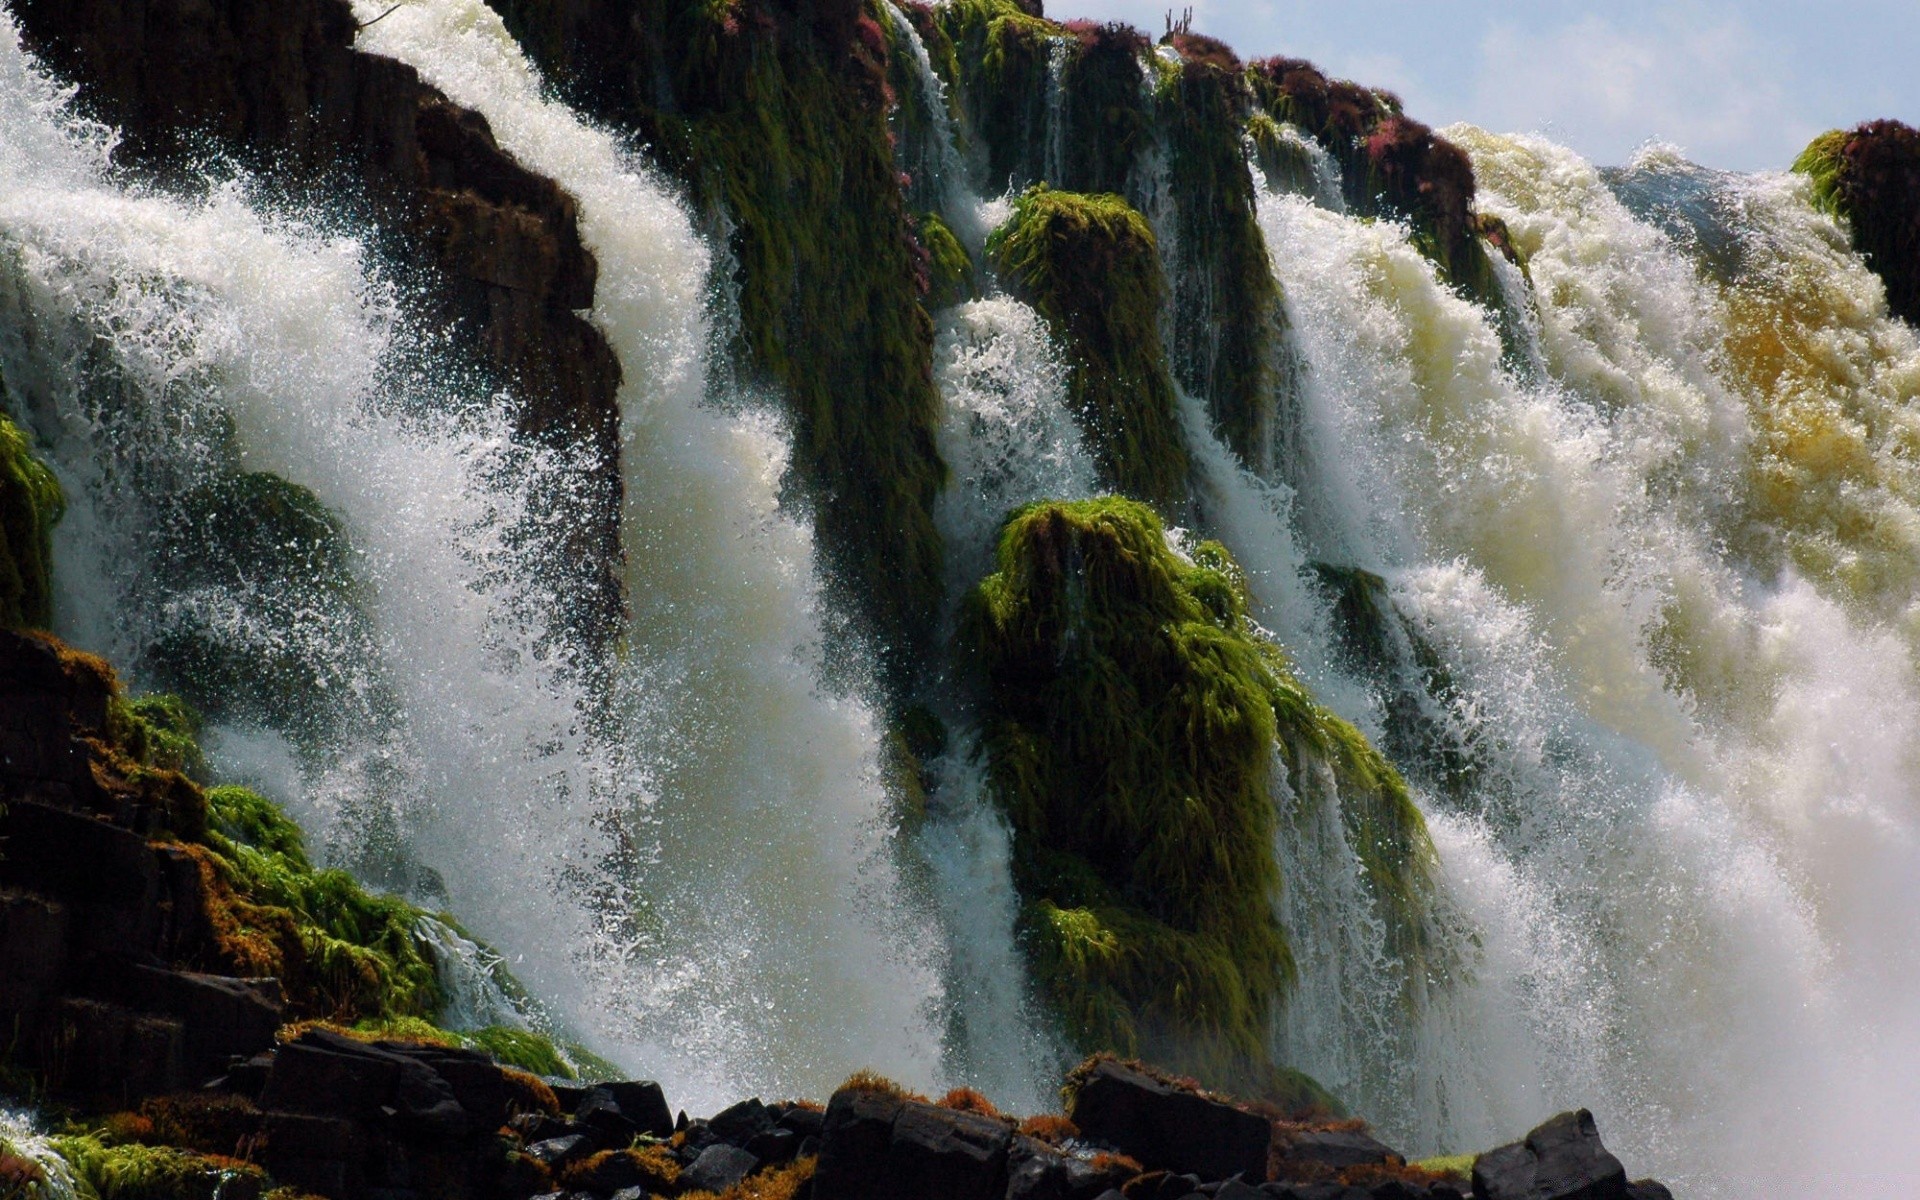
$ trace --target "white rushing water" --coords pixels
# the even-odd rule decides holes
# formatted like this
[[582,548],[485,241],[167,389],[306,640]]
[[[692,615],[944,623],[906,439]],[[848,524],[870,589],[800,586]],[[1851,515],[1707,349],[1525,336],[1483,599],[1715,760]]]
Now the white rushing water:
[[[587,238],[602,261],[597,320],[623,359],[624,530],[635,606],[610,705],[588,702],[579,665],[555,653],[538,555],[519,544],[538,479],[560,487],[579,464],[514,446],[507,403],[412,358],[399,296],[361,243],[261,209],[237,186],[191,201],[128,190],[107,172],[108,134],[72,120],[7,25],[0,41],[0,246],[7,253],[5,374],[74,501],[59,534],[59,628],[130,665],[189,608],[224,635],[270,637],[361,700],[352,737],[314,748],[251,727],[217,730],[213,749],[225,770],[267,786],[336,851],[353,856],[370,830],[444,880],[446,900],[570,1026],[697,1112],[748,1092],[820,1094],[862,1064],[929,1086],[940,1066],[936,953],[895,878],[872,716],[860,701],[824,692],[810,530],[778,510],[786,441],[778,421],[749,396],[706,404],[708,254],[667,187],[616,141],[551,103],[483,4],[421,4],[381,22],[378,50],[415,58],[430,77],[487,114],[508,146],[581,197]],[[358,616],[295,604],[284,628],[246,628],[260,613],[214,589],[157,590],[140,552],[163,501],[232,466],[273,473],[312,490],[346,531]]]
[[[1452,676],[1444,717],[1481,769],[1463,802],[1428,799],[1446,892],[1478,937],[1460,982],[1426,1017],[1447,1092],[1411,1132],[1422,1140],[1469,1146],[1575,1103],[1591,1105],[1626,1160],[1703,1195],[1796,1194],[1810,1169],[1876,1143],[1880,1113],[1911,1110],[1913,952],[1916,681],[1906,534],[1914,508],[1910,470],[1897,458],[1919,383],[1912,332],[1887,319],[1874,283],[1790,178],[1733,179],[1737,235],[1752,260],[1737,282],[1720,286],[1613,196],[1594,169],[1550,143],[1451,130],[1475,156],[1485,208],[1507,219],[1532,261],[1541,378],[1518,380],[1504,365],[1491,316],[1447,292],[1396,225],[1351,220],[1295,197],[1264,197],[1260,215],[1307,366],[1302,407],[1310,444],[1296,479],[1302,493],[1339,497],[1319,508],[1317,555],[1375,570]],[[1910,1162],[1860,1163],[1849,1186],[1873,1195]]]

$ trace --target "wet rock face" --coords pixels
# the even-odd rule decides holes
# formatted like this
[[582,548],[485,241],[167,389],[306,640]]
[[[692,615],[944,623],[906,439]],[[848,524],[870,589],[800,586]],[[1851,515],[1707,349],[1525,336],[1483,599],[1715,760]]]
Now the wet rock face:
[[1100,1062],[1077,1092],[1069,1115],[1086,1136],[1112,1144],[1149,1167],[1196,1175],[1205,1180],[1223,1180],[1238,1175],[1255,1182],[1265,1179],[1272,1128],[1265,1118],[1160,1081],[1116,1061]]
[[1485,1153],[1478,1158],[1473,1169],[1473,1190],[1479,1200],[1627,1200],[1629,1189],[1623,1164],[1602,1145],[1592,1114],[1584,1109],[1558,1115],[1529,1133],[1524,1140]]
[[522,401],[522,432],[563,445],[587,447],[596,466],[591,495],[571,500],[596,516],[564,549],[572,570],[567,592],[579,598],[574,619],[588,634],[610,635],[621,606],[617,587],[619,488],[617,469],[619,363],[601,335],[574,311],[592,305],[597,265],[579,238],[576,201],[552,181],[530,172],[499,148],[484,119],[451,103],[407,65],[351,49],[357,28],[347,0],[19,0],[12,7],[27,43],[53,70],[81,85],[81,103],[122,130],[121,160],[162,174],[181,171],[212,149],[235,155],[271,184],[345,186],[364,195],[393,236],[432,270],[433,318],[456,330]]

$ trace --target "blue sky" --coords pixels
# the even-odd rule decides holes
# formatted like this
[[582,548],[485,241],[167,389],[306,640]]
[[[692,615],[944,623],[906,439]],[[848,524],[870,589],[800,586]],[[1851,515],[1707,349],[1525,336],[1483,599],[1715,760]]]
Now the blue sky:
[[[1650,137],[1677,143],[1702,164],[1744,170],[1785,167],[1814,134],[1882,115],[1920,125],[1920,0],[1734,3],[1619,1],[1604,6],[1558,2],[1426,4],[1328,0],[1192,0],[1195,31],[1226,39],[1246,58],[1278,53],[1312,59],[1331,73],[1400,93],[1409,114],[1439,127],[1460,119],[1501,131],[1542,131],[1599,163],[1619,163]],[[1164,29],[1168,0],[1047,0],[1048,16],[1127,20],[1157,37]]]

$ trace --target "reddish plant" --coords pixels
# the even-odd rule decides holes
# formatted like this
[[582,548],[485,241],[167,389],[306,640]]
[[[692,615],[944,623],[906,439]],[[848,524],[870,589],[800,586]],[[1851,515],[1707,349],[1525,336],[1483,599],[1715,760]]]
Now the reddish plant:
[[1206,35],[1176,31],[1168,35],[1164,40],[1175,48],[1188,63],[1206,65],[1231,73],[1238,73],[1243,70],[1243,65],[1233,50],[1223,41]]

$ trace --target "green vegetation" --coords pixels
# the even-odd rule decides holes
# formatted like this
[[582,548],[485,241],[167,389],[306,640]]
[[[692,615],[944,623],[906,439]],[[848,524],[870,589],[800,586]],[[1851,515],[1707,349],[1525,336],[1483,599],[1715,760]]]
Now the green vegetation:
[[987,191],[996,193],[1006,186],[1021,186],[1045,179],[1050,56],[1066,34],[1062,26],[1027,12],[1011,0],[953,0],[936,8],[937,24],[951,46],[958,75],[947,80],[962,105],[968,130],[985,154]]
[[1812,198],[1816,208],[1838,219],[1845,218],[1845,202],[1843,180],[1845,152],[1851,136],[1844,130],[1830,130],[1816,137],[1801,153],[1792,165],[1791,171],[1808,176],[1812,190]]
[[924,301],[929,309],[938,309],[975,298],[979,292],[972,259],[958,238],[937,213],[930,211],[921,215],[918,222],[918,238],[928,257],[928,290]]
[[1256,188],[1247,160],[1244,132],[1253,101],[1243,70],[1221,66],[1219,49],[1210,43],[1190,49],[1208,52],[1163,75],[1154,95],[1158,133],[1168,155],[1168,180],[1175,203],[1172,327],[1174,374],[1190,393],[1206,400],[1212,421],[1225,441],[1248,463],[1264,465],[1283,367],[1280,349],[1287,320],[1256,213]]
[[[49,469],[34,457],[20,428],[10,419],[0,414],[0,624],[10,627],[45,627],[51,620],[51,529],[64,513],[64,497],[57,481]],[[4,380],[0,380],[0,399],[6,395]]]
[[[1222,546],[1202,542],[1186,557],[1169,548],[1159,517],[1139,502],[1105,499],[1026,506],[1009,517],[998,548],[997,569],[971,596],[961,645],[986,686],[986,737],[995,791],[1015,831],[1016,880],[1028,899],[1022,928],[1039,976],[1070,1035],[1082,1048],[1144,1055],[1230,1088],[1301,1087],[1268,1058],[1268,1022],[1294,976],[1287,936],[1273,913],[1281,882],[1272,847],[1283,831],[1272,771],[1284,768],[1295,794],[1310,802],[1338,802],[1398,952],[1417,952],[1430,854],[1424,826],[1399,777],[1358,732],[1317,705],[1292,675],[1281,651],[1250,622],[1243,577]],[[1315,764],[1326,764],[1339,784],[1336,797],[1311,784]]]
[[1037,185],[1017,199],[1012,217],[988,239],[988,252],[1004,282],[1045,317],[1072,359],[1071,401],[1103,476],[1119,491],[1171,510],[1183,506],[1187,492],[1188,458],[1178,420],[1176,396],[1161,351],[1158,317],[1165,290],[1155,238],[1144,219],[1118,195],[1078,195]]
[[1845,222],[1855,249],[1885,283],[1890,311],[1910,323],[1920,324],[1920,129],[1892,120],[1875,120],[1846,131],[1830,131],[1815,139],[1797,159],[1792,169],[1810,178],[1815,206]]
[[239,1177],[251,1177],[256,1194],[266,1175],[260,1168],[239,1160],[204,1155],[168,1146],[151,1146],[135,1143],[109,1144],[94,1134],[55,1138],[51,1144],[72,1170],[81,1200],[217,1200]]

